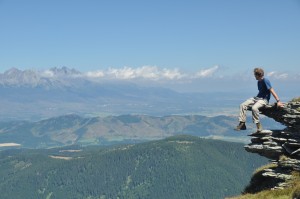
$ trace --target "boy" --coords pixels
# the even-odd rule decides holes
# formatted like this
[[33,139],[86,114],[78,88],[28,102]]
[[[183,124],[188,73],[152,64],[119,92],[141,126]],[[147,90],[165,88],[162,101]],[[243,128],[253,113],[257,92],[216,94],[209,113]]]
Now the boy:
[[240,105],[239,121],[239,125],[234,129],[238,131],[242,130],[246,130],[246,124],[245,126],[246,118],[246,114],[247,108],[252,106],[252,119],[255,124],[256,124],[257,128],[257,133],[261,132],[262,130],[262,126],[259,119],[259,108],[266,106],[269,102],[271,93],[277,102],[277,106],[281,107],[284,104],[280,102],[280,100],[278,96],[272,87],[270,81],[266,78],[264,76],[264,70],[260,68],[255,68],[254,71],[254,75],[257,81],[257,85],[259,91],[256,97],[250,98],[248,99]]

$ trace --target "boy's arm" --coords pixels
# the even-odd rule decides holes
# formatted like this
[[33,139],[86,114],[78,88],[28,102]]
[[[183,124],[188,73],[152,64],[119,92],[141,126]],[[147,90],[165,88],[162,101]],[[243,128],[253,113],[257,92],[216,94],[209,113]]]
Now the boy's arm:
[[271,88],[270,91],[273,96],[277,102],[277,106],[282,107],[284,105],[280,100],[278,96],[273,88]]

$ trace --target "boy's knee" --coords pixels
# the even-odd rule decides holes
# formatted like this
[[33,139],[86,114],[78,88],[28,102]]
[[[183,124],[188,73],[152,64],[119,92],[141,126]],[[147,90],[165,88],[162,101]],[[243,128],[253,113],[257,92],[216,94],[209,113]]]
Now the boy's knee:
[[240,104],[240,108],[247,109],[247,108],[249,105],[245,103],[241,103],[243,104]]
[[258,107],[254,106],[252,108],[252,112],[254,113],[258,113],[259,111]]

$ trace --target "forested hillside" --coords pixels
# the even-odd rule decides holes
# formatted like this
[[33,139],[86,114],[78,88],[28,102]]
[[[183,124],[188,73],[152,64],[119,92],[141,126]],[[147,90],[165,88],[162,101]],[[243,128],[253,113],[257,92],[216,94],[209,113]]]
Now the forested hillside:
[[30,149],[6,150],[0,152],[0,198],[5,199],[31,198],[64,199],[85,198],[94,199],[122,198],[165,199],[170,198],[174,199],[195,198],[222,198],[240,193],[248,182],[254,169],[266,163],[266,159],[244,152],[242,144],[211,140],[186,135],[172,137],[162,140],[132,145],[125,145],[106,148],[96,147],[88,147],[84,148],[73,146],[67,148],[43,149],[36,150]]

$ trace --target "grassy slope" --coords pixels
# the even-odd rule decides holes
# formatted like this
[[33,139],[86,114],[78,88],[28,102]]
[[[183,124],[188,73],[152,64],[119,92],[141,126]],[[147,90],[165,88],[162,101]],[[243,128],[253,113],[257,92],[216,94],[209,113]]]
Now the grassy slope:
[[[300,198],[300,173],[298,172],[293,172],[292,174],[293,178],[292,179],[289,183],[291,183],[291,187],[289,188],[284,189],[280,190],[270,190],[267,186],[269,185],[267,184],[272,184],[272,180],[268,179],[265,178],[261,176],[261,170],[264,168],[270,168],[275,166],[270,164],[264,166],[256,171],[253,175],[251,182],[246,189],[250,186],[252,186],[251,190],[252,189],[254,188],[261,191],[258,191],[251,194],[250,193],[246,193],[242,195],[234,197],[228,198],[229,199],[283,199]],[[249,189],[248,192],[250,191]]]

